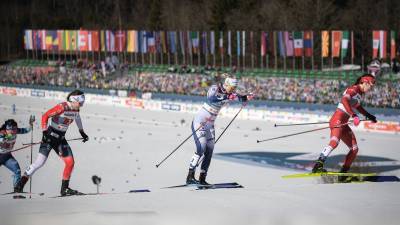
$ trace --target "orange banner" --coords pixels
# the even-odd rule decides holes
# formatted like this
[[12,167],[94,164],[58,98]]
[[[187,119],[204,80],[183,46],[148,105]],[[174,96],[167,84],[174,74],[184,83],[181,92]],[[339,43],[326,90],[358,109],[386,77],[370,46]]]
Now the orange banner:
[[329,55],[329,32],[327,31],[323,31],[321,32],[322,40],[322,47],[321,49],[322,53],[322,57],[328,57]]

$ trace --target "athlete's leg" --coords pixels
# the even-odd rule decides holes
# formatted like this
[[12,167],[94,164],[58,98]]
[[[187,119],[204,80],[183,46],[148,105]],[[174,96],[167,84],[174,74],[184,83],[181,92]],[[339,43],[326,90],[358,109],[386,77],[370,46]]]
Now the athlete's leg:
[[358,147],[355,135],[354,134],[354,133],[349,126],[345,126],[343,131],[342,138],[343,142],[349,147],[349,151],[345,159],[344,164],[342,170],[342,172],[347,172],[350,168],[352,163],[356,157],[358,152]]
[[19,182],[21,178],[21,172],[20,167],[16,159],[10,154],[11,155],[9,159],[4,163],[5,167],[6,167],[11,171],[13,172],[13,187],[15,188],[16,186]]

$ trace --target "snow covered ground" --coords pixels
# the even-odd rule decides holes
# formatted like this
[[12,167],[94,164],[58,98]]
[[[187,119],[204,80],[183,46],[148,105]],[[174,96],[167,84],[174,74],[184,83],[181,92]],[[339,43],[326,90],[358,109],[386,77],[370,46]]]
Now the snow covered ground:
[[[235,121],[216,146],[207,181],[215,183],[236,181],[246,188],[238,189],[196,190],[192,188],[162,189],[162,187],[183,184],[186,177],[188,163],[194,151],[194,143],[191,139],[159,168],[154,166],[190,134],[190,122],[193,115],[174,112],[157,112],[86,104],[81,113],[86,133],[91,137],[88,143],[70,142],[75,158],[75,166],[70,186],[83,192],[92,193],[97,191],[91,180],[92,174],[102,177],[100,192],[114,194],[49,198],[59,194],[63,162],[52,151],[46,165],[33,176],[33,192],[45,192],[44,196],[32,195],[32,199],[16,200],[9,195],[0,195],[0,225],[23,224],[123,224],[309,224],[400,224],[400,182],[333,184],[323,184],[320,178],[282,179],[282,175],[303,172],[287,168],[284,163],[288,159],[313,161],[327,143],[329,130],[325,130],[278,140],[256,144],[256,140],[268,138],[314,128],[310,127],[290,127],[274,128],[272,123],[240,120]],[[400,176],[399,135],[357,132],[360,158],[364,157],[364,162],[387,175]],[[21,127],[27,125],[30,113],[36,115],[37,120],[34,129],[34,141],[39,141],[41,137],[39,126],[41,114],[57,102],[35,98],[12,97],[0,95],[0,121],[14,117]],[[0,167],[0,194],[11,191],[11,173],[4,167]],[[14,153],[23,171],[30,163],[30,148]],[[269,159],[256,161],[228,157],[240,152],[249,152],[249,158],[259,155],[267,155]],[[345,145],[341,143],[331,156],[342,159],[347,152]],[[216,123],[217,137],[230,119],[219,118]],[[16,148],[30,141],[30,134],[18,136]],[[73,123],[67,134],[67,138],[81,137]],[[150,189],[151,193],[125,193],[133,189]],[[11,106],[14,102],[17,107],[17,115],[11,115]],[[35,159],[38,149],[36,145],[33,150]],[[294,156],[285,160],[286,152]],[[30,190],[27,184],[25,191]]]

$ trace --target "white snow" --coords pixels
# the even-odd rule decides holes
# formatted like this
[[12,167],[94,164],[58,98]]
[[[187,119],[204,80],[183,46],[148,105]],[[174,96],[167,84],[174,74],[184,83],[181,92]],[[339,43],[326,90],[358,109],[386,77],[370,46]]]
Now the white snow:
[[[11,195],[0,195],[0,225],[24,224],[41,225],[45,223],[61,225],[68,224],[212,224],[386,224],[399,224],[400,220],[400,183],[393,182],[381,183],[321,184],[319,179],[312,178],[300,179],[282,179],[280,176],[300,172],[283,168],[271,167],[264,167],[213,158],[207,181],[214,183],[235,181],[246,187],[242,189],[224,189],[201,191],[196,191],[192,188],[162,189],[162,187],[183,184],[186,177],[188,164],[195,147],[192,138],[159,168],[154,166],[174,149],[183,140],[190,134],[190,123],[193,115],[174,112],[159,112],[86,104],[81,112],[84,127],[91,140],[85,144],[77,141],[70,142],[75,158],[75,166],[70,186],[83,192],[95,192],[96,188],[91,181],[91,175],[99,175],[102,179],[100,191],[115,194],[58,198],[48,198],[59,194],[63,164],[53,150],[46,164],[33,177],[33,192],[45,192],[44,196],[32,196],[32,199],[14,200]],[[258,144],[255,140],[268,138],[313,128],[307,127],[290,127],[274,128],[273,123],[236,120],[215,147],[214,153],[252,151],[293,152],[307,152],[316,157],[327,143],[329,130],[321,131]],[[41,133],[39,126],[41,114],[57,102],[35,98],[12,97],[0,95],[0,121],[15,117],[20,127],[27,126],[29,114],[35,114],[37,119],[34,130],[34,141],[40,141]],[[356,132],[361,155],[385,157],[400,161],[399,135],[362,132]],[[12,191],[11,172],[2,165],[0,169],[0,194]],[[23,171],[30,163],[30,148],[14,153]],[[30,141],[30,134],[18,136],[15,148]],[[80,137],[76,125],[72,124],[67,134],[67,138]],[[217,137],[230,119],[217,119]],[[332,155],[347,154],[347,149],[342,142]],[[151,193],[123,193],[132,189],[150,189]],[[11,106],[14,102],[17,107],[17,115],[11,115]],[[400,170],[394,170],[384,174],[400,176]],[[38,146],[33,147],[34,159],[38,151]],[[29,183],[25,186],[25,191],[29,191]],[[186,123],[182,126],[180,120],[185,119]],[[259,127],[262,131],[255,131],[254,127]]]

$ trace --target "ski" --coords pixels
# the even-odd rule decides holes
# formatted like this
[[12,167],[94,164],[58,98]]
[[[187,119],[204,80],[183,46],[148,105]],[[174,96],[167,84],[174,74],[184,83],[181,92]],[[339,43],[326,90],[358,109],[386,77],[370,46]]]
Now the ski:
[[281,177],[284,178],[303,178],[312,177],[331,176],[343,176],[362,177],[375,176],[378,174],[374,173],[349,173],[331,172],[323,172],[319,173],[305,173],[295,174],[285,175]]
[[152,192],[148,189],[138,189],[136,190],[131,190],[127,193],[139,193],[148,192]]
[[231,182],[227,183],[219,183],[207,185],[195,184],[187,184],[179,185],[164,187],[163,189],[175,188],[188,187],[193,187],[210,186],[225,186],[229,185],[231,186],[235,186],[240,185],[236,182]]
[[41,193],[25,192],[7,192],[9,193],[4,193],[0,195],[13,195],[11,194],[19,195],[23,195],[21,196],[28,195],[37,195],[41,196],[45,194],[46,193]]
[[26,196],[20,195],[15,195],[14,194],[13,199],[26,199]]
[[228,185],[230,184],[220,185],[212,184],[210,185],[203,185],[197,186],[196,190],[202,190],[219,189],[229,189],[240,188],[244,188],[243,186],[238,184],[236,185]]
[[48,198],[62,198],[66,197],[79,196],[84,196],[89,194],[79,192],[78,193],[70,195],[62,195],[52,196]]

